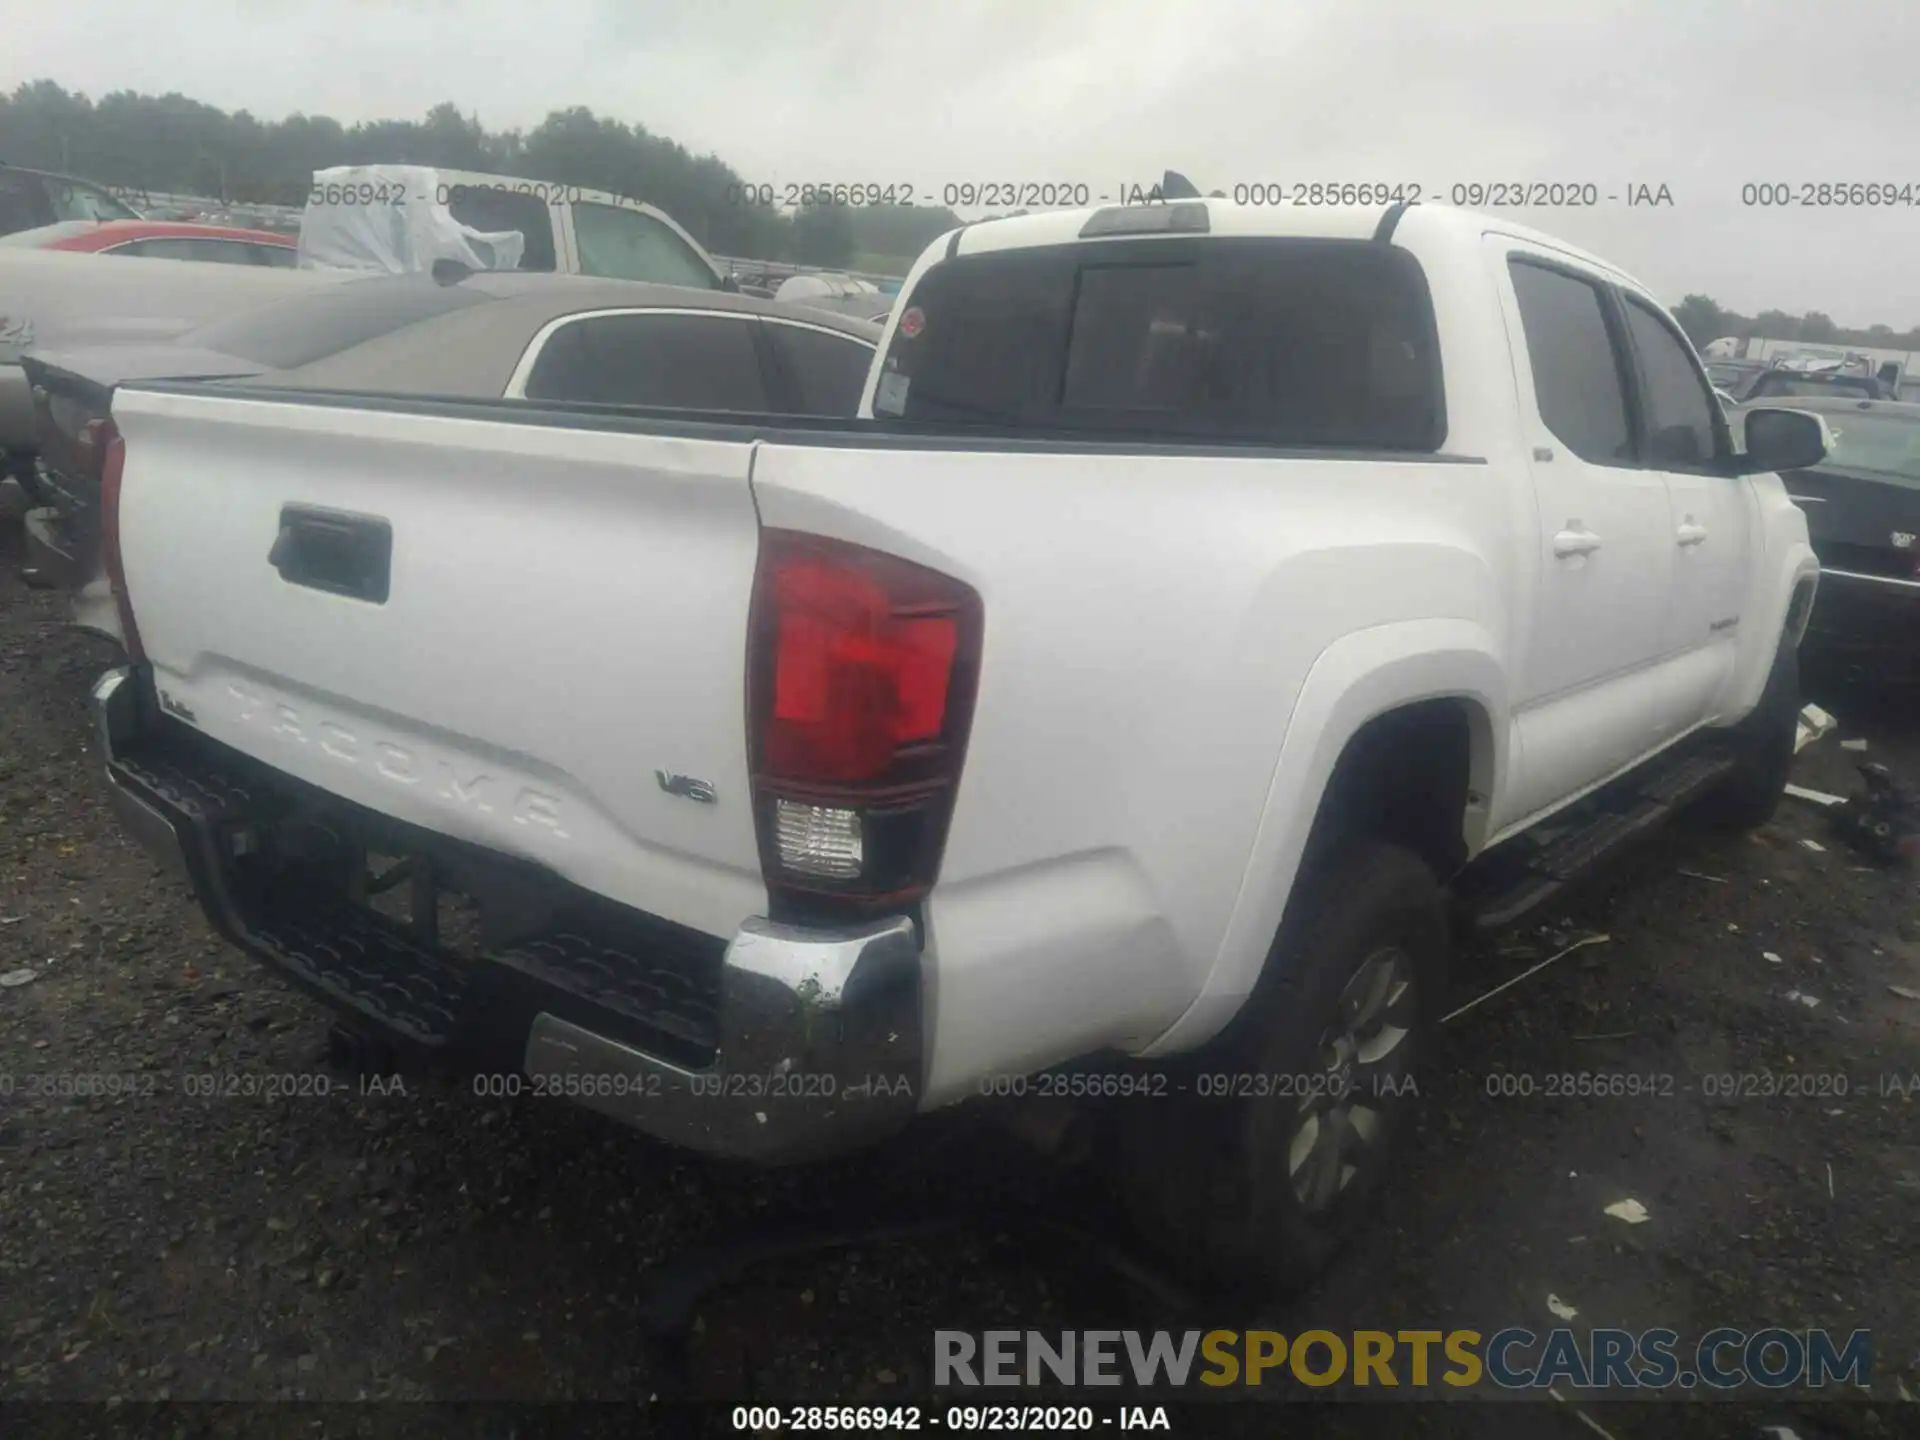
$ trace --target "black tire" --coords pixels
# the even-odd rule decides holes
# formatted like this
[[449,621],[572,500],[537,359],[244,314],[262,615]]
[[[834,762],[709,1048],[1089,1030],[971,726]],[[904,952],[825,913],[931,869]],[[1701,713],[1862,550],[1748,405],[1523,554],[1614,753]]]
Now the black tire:
[[[1414,1065],[1425,1047],[1444,976],[1449,934],[1446,895],[1430,868],[1408,849],[1367,838],[1344,846],[1298,882],[1305,888],[1283,924],[1254,997],[1221,1039],[1178,1069],[1175,1095],[1116,1106],[1115,1179],[1129,1213],[1145,1239],[1194,1276],[1230,1290],[1268,1295],[1297,1289],[1323,1270],[1359,1229],[1380,1192],[1408,1109],[1416,1098]],[[1365,971],[1378,980],[1383,955],[1394,955],[1386,973],[1406,981],[1373,1042],[1397,1030],[1400,1036],[1370,1074],[1363,1055],[1333,1057],[1323,1043]],[[1341,1073],[1357,1077],[1345,1094],[1349,1116],[1371,1110],[1369,1121],[1352,1121],[1353,1150],[1335,1150],[1334,1166],[1313,1166],[1327,1155],[1320,1137],[1335,1135]],[[1317,1206],[1312,1180],[1337,1174],[1330,1200]],[[1325,1117],[1309,1138],[1302,1111],[1316,1107]],[[1249,1076],[1221,1096],[1216,1076]],[[1307,1159],[1296,1172],[1292,1159],[1298,1140]]]
[[1713,826],[1736,830],[1752,830],[1772,819],[1791,775],[1801,702],[1797,648],[1783,643],[1777,652],[1765,686],[1755,709],[1728,733],[1728,747],[1737,765],[1732,775],[1701,802],[1700,817]]

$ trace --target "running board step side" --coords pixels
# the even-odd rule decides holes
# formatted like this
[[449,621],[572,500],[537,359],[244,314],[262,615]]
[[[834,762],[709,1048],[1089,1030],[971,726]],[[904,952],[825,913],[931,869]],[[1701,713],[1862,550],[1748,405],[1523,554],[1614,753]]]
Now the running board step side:
[[1726,778],[1735,766],[1731,756],[1710,749],[1667,761],[1620,779],[1567,811],[1560,812],[1508,841],[1473,865],[1458,885],[1471,928],[1485,934],[1507,928],[1597,870]]

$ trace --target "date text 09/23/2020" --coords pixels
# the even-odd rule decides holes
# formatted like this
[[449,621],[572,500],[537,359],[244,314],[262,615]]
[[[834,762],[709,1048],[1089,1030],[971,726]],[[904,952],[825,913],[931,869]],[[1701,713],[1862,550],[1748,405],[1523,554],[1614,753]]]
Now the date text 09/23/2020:
[[[1666,182],[1479,180],[1438,185],[1401,181],[1260,180],[1235,182],[1212,191],[1213,197],[1248,206],[1347,206],[1429,202],[1476,208],[1593,208],[1608,205],[1665,208],[1675,204],[1671,188]],[[1173,199],[1158,185],[1056,180],[973,180],[926,186],[904,182],[745,182],[727,185],[723,195],[727,204],[789,209],[819,207],[885,208],[944,207],[1024,210],[1169,203]]]

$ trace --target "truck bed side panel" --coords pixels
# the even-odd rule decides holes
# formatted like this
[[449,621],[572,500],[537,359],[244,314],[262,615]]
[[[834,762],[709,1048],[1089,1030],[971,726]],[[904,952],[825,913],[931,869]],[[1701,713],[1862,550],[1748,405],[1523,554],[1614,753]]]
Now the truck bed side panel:
[[985,601],[984,657],[973,730],[941,873],[927,905],[935,1046],[929,1085],[932,1100],[957,1099],[977,1075],[1025,1072],[1103,1047],[1141,1051],[1179,1019],[1209,982],[1244,884],[1253,883],[1246,871],[1296,699],[1317,657],[1342,636],[1404,621],[1460,620],[1502,644],[1514,540],[1510,488],[1486,465],[1468,461],[1206,453],[1130,454],[1118,447],[862,446],[781,443],[762,446],[753,480],[764,523],[823,533],[896,553],[967,580]]

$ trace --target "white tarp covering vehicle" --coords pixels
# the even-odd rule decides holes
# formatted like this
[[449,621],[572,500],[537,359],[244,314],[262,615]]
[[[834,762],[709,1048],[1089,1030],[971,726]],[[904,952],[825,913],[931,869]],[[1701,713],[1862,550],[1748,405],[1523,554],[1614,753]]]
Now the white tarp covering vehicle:
[[315,172],[308,202],[301,219],[298,242],[298,266],[304,269],[340,269],[393,274],[429,271],[438,260],[453,260],[474,270],[511,270],[519,267],[527,240],[519,230],[482,231],[456,220],[449,206],[457,185],[433,167],[405,165],[337,166]]
[[564,183],[411,165],[373,165],[317,170],[300,228],[299,248],[302,267],[377,273],[429,272],[439,260],[453,261],[475,270],[518,270],[632,280],[710,290],[736,288],[693,236],[663,211],[636,199]]

